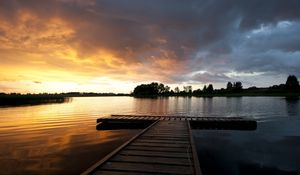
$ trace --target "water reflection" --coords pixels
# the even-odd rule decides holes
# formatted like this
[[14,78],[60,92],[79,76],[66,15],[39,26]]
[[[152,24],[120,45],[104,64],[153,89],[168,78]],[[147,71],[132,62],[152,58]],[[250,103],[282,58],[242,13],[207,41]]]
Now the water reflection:
[[197,145],[198,154],[202,171],[204,175],[247,175],[251,174],[266,175],[280,174],[284,175],[293,174],[299,174],[300,170],[300,131],[299,133],[300,120],[295,119],[291,121],[284,120],[268,122],[262,122],[258,124],[259,128],[255,131],[235,131],[221,130],[217,131],[207,130],[200,130],[194,131],[195,140]]
[[[57,104],[8,108],[0,108],[0,164],[1,174],[78,174],[107,154],[137,133],[136,130],[99,131],[95,131],[95,122],[100,113],[111,113],[114,108],[110,105],[106,104],[107,100],[100,100],[96,98],[75,98],[73,103]],[[120,104],[119,109],[126,111],[127,107],[123,108]],[[110,99],[111,103],[117,99]],[[118,101],[125,101],[119,98]]]
[[213,98],[209,97],[205,97],[204,99],[203,97],[203,102],[202,106],[203,110],[203,114],[205,117],[212,113],[213,109]]
[[[228,98],[224,97],[204,98],[188,98],[176,97],[149,99],[140,99],[128,97],[91,97],[85,98],[79,97],[69,103],[7,108],[0,108],[0,165],[1,173],[8,174],[78,174],[136,133],[136,131],[121,130],[113,131],[96,131],[95,126],[97,117],[113,114],[138,114],[161,115],[185,115],[213,117],[219,117],[244,116],[258,120],[258,130],[254,132],[238,132],[222,131],[218,132],[206,131],[196,131],[195,135],[199,144],[200,158],[207,159],[204,163],[214,161],[220,170],[228,168],[238,172],[244,172],[245,168],[259,165],[267,169],[279,169],[283,171],[296,171],[295,167],[300,167],[299,163],[300,157],[299,128],[300,110],[299,101],[291,102],[279,97],[256,97]],[[232,172],[230,169],[223,172]]]
[[164,115],[168,114],[169,110],[169,102],[168,97],[160,97],[155,99],[143,98],[134,98],[134,103],[135,111],[139,114],[149,114],[153,115],[158,114],[164,114]]
[[300,99],[298,98],[285,98],[286,104],[286,109],[288,116],[292,117],[293,116],[298,116],[299,114],[299,101]]

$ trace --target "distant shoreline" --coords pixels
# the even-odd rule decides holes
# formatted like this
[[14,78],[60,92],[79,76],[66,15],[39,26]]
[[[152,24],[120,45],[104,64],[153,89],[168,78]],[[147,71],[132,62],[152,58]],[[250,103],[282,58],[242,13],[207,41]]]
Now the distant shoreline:
[[279,91],[262,88],[259,88],[255,89],[243,89],[242,92],[226,92],[217,90],[217,91],[210,93],[185,93],[185,92],[169,94],[147,95],[136,95],[132,94],[132,96],[137,97],[184,97],[241,97],[245,96],[250,97],[259,97],[263,96],[274,97],[288,97],[295,98],[295,97],[299,98],[300,96],[300,91]]
[[130,95],[130,96],[138,98],[147,98],[164,97],[292,97],[290,98],[294,97],[299,98],[300,96],[300,94],[298,93],[289,93],[283,94],[285,93],[275,94],[254,94],[248,93],[242,94],[244,93],[240,93],[238,94],[215,94],[197,95]]
[[270,92],[242,92],[240,93],[231,93],[223,94],[225,93],[205,94],[200,95],[190,94],[181,94],[149,95],[144,95],[122,94],[104,93],[100,94],[92,93],[80,93],[72,94],[68,93],[58,94],[14,94],[16,93],[10,94],[0,94],[0,106],[3,107],[19,106],[36,105],[54,103],[62,103],[70,101],[72,97],[123,97],[146,98],[170,97],[205,97],[209,98],[216,97],[261,97],[265,96],[270,97],[284,97],[294,99],[299,99],[300,95],[300,92],[276,92],[278,93]]
[[28,94],[24,95],[20,94],[1,94],[0,97],[0,106],[3,107],[18,106],[35,105],[51,103],[63,103],[69,101],[69,98],[61,95],[47,94]]
[[46,104],[55,103],[62,103],[70,101],[72,97],[96,97],[103,96],[101,97],[120,96],[129,96],[129,94],[123,94],[103,93],[81,93],[73,92],[71,93],[51,94],[46,93],[40,94],[27,94],[9,93],[11,94],[0,93],[0,107],[1,107],[22,106]]

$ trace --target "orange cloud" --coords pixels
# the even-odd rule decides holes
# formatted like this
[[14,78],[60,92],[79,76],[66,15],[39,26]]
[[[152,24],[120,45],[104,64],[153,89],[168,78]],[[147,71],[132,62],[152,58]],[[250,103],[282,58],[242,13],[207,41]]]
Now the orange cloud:
[[[101,91],[113,89],[114,92],[130,92],[138,82],[157,81],[172,82],[171,76],[183,70],[184,61],[179,61],[175,52],[162,48],[159,45],[165,45],[168,41],[160,36],[143,45],[139,45],[137,41],[142,39],[142,35],[138,36],[135,34],[128,36],[123,30],[118,28],[117,23],[113,23],[109,20],[101,19],[99,24],[94,27],[90,22],[78,20],[59,13],[52,16],[45,17],[28,9],[19,9],[12,20],[8,20],[2,16],[0,22],[0,70],[0,91],[11,92],[41,92],[78,91]],[[97,80],[105,77],[105,81],[99,82],[107,85],[101,86]],[[156,32],[151,28],[148,29],[150,33]],[[122,86],[126,86],[126,88],[120,88]]]

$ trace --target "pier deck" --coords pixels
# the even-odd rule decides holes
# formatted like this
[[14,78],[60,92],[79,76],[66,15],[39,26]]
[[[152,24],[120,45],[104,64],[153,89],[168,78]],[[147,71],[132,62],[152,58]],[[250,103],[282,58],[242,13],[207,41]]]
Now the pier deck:
[[239,117],[194,117],[172,116],[147,116],[125,115],[111,115],[113,116],[100,118],[97,121],[97,129],[103,130],[110,129],[131,129],[129,128],[141,129],[140,126],[144,126],[141,132],[85,171],[81,175],[87,175],[91,174],[96,175],[121,175],[156,174],[168,175],[172,174],[185,175],[202,175],[193,138],[191,132],[191,128],[196,129],[227,129],[250,130],[256,130],[256,121],[246,119]]
[[151,125],[138,135],[120,147],[112,153],[83,173],[83,174],[112,175],[157,174],[174,174],[191,175],[193,174],[200,175],[201,173],[197,156],[194,146],[189,124],[187,121],[178,121],[172,120],[162,121],[158,120]]

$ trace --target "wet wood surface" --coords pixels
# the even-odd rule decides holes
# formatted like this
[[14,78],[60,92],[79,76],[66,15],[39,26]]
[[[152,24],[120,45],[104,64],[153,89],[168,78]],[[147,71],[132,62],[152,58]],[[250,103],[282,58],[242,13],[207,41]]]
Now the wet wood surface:
[[187,174],[191,175],[194,174],[198,175],[202,174],[201,171],[193,138],[191,133],[191,129],[227,129],[250,130],[256,129],[256,121],[242,118],[240,117],[201,117],[179,116],[161,116],[117,115],[110,115],[112,116],[96,119],[100,129],[143,129],[141,132],[114,151],[95,164],[82,174],[99,174],[97,175],[105,174],[109,175],[120,174],[120,175],[135,174]]
[[135,138],[124,145],[116,152],[103,160],[102,160],[82,174],[99,174],[97,175],[105,174],[109,175],[120,174],[120,175],[125,174],[178,174],[186,175],[201,174],[198,160],[196,152],[195,153],[191,140],[192,138],[188,120],[158,120],[147,128]]

